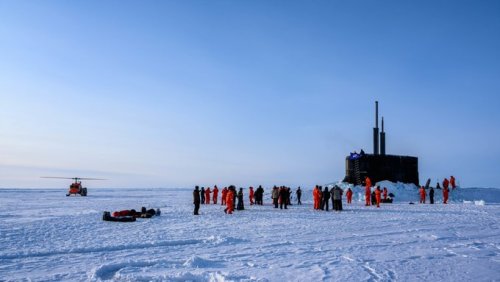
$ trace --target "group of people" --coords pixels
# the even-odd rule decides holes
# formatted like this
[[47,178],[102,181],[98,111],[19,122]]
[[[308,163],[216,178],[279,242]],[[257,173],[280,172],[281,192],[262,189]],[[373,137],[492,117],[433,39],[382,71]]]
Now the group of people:
[[292,196],[291,187],[281,186],[280,187],[274,186],[271,194],[273,202],[274,208],[278,208],[278,206],[282,209],[287,209],[288,205],[291,205],[291,194]]
[[[324,187],[316,185],[313,191],[313,205],[315,210],[324,210],[329,211],[329,204],[331,199],[333,211],[342,211],[342,197],[344,192],[337,184],[329,190],[328,187]],[[375,186],[372,191],[372,183],[368,175],[365,179],[365,206],[375,206],[379,208],[381,203],[392,203],[394,194],[388,192],[386,187]],[[221,205],[226,206],[224,212],[228,214],[232,214],[234,210],[244,210],[244,202],[243,187],[236,191],[236,186],[232,186],[222,188],[221,195]],[[193,192],[194,215],[199,215],[200,204],[210,204],[210,200],[212,195],[212,203],[217,205],[219,190],[215,184],[213,189],[202,187],[196,186]],[[271,198],[273,202],[274,208],[287,209],[292,203],[292,191],[290,187],[284,186],[274,186],[271,193]],[[263,205],[264,190],[261,185],[256,189],[249,187],[249,201],[250,205]],[[457,187],[455,178],[451,176],[449,181],[446,177],[442,183],[443,203],[447,204],[450,186],[454,189]],[[420,203],[425,203],[427,194],[426,187],[422,186],[419,190],[420,198]],[[346,191],[346,199],[348,204],[352,204],[353,191],[349,187]],[[299,186],[295,192],[298,206],[301,205],[302,190]],[[434,204],[434,188],[430,186],[429,195],[431,204]],[[440,184],[438,182],[435,189],[441,189]]]
[[388,189],[385,187],[382,188],[384,189],[380,189],[380,186],[376,186],[374,190],[372,192],[372,185],[371,180],[368,176],[366,177],[365,178],[365,206],[369,206],[373,205],[377,207],[378,208],[380,207],[380,203],[392,203],[392,199],[387,197],[390,195],[388,193]]
[[[200,200],[200,204],[212,204],[218,204],[218,200],[219,190],[216,184],[212,190],[210,187],[201,187],[197,186],[198,188],[198,192]],[[254,187],[249,187],[249,197],[250,205],[263,205],[263,198],[264,190],[261,185],[254,191]],[[227,195],[231,187],[224,187],[221,192],[221,205],[226,205],[227,199]]]
[[[236,192],[236,187],[232,185],[231,186],[223,188],[221,192],[221,205],[225,205],[224,213],[232,214],[234,210],[244,210],[244,203],[243,188],[239,188],[239,192]],[[210,204],[210,193],[213,193],[213,198],[212,203],[217,205],[218,191],[216,184],[211,191],[209,186],[208,188],[202,187],[196,186],[193,192],[194,215],[199,215],[200,204]],[[291,205],[291,188],[283,186],[279,187],[275,186],[274,185],[271,198],[276,209],[279,205],[281,209],[287,209],[288,205]],[[253,187],[249,187],[249,199],[250,205],[263,205],[264,190],[262,186],[259,186],[255,191]],[[297,198],[297,202],[300,206],[302,204],[301,199],[302,191],[299,186],[296,192]]]
[[[212,193],[213,198],[212,199],[213,204],[217,204],[218,195],[219,191],[218,187],[215,184],[214,187],[211,191],[210,187],[207,187],[205,190],[205,187],[201,187],[201,191],[199,191],[200,195],[200,203],[203,204],[210,204],[210,194]],[[228,189],[226,188],[225,188],[226,190]]]
[[[451,186],[452,189],[455,189],[457,187],[455,177],[451,176],[449,181],[446,177],[442,182],[442,186],[443,186],[442,190],[443,198],[443,204],[447,204],[449,197],[449,187]],[[419,190],[420,199],[420,203],[426,204],[426,198],[427,194],[426,190],[424,186],[421,186]],[[434,194],[435,192],[433,187],[429,187],[429,196],[430,204],[434,204]],[[440,184],[441,183],[437,182],[436,187],[436,189],[441,189]]]
[[[287,209],[288,205],[292,205],[292,193],[293,195],[291,188],[286,186],[274,186],[271,195],[271,199],[272,197],[274,207],[276,208],[280,207],[280,209]],[[302,205],[301,199],[302,195],[302,191],[300,186],[299,186],[296,191],[297,204]]]
[[[340,187],[336,185],[329,190],[328,191],[328,187],[324,187],[324,189],[320,186],[316,185],[313,191],[313,205],[315,210],[324,210],[329,211],[329,204],[330,198],[332,203],[332,207],[334,211],[342,211],[342,199],[343,191]],[[347,201],[350,204],[352,200],[352,190],[349,188],[346,193]]]
[[263,205],[263,201],[264,191],[263,187],[259,185],[259,187],[254,191],[253,187],[250,187],[249,190],[250,190],[249,195],[250,205],[256,204],[257,205]]
[[[222,191],[221,205],[226,205],[225,213],[232,214],[234,210],[244,210],[243,189],[244,188],[240,188],[238,192],[236,192],[236,187],[232,185],[228,187],[225,187]],[[199,215],[199,209],[201,204],[210,204],[209,197],[210,199],[210,188],[205,189],[203,186],[200,191],[199,186],[196,186],[193,192],[194,215]],[[213,203],[217,205],[217,198],[218,190],[217,186],[214,186],[213,195]],[[258,194],[263,193],[263,188],[259,186],[257,193],[253,193],[253,187],[251,187],[252,195]],[[251,204],[254,204],[253,198],[251,198]],[[262,200],[260,198],[259,202],[262,204]]]

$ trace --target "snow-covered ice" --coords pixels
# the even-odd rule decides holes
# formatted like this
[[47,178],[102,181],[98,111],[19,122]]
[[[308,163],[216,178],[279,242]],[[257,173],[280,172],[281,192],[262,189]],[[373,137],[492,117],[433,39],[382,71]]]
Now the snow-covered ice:
[[[409,186],[384,183],[396,195],[394,204],[385,204],[380,208],[366,207],[355,197],[353,205],[343,203],[344,211],[340,213],[316,211],[312,210],[311,191],[305,189],[303,206],[292,205],[288,210],[274,209],[270,204],[270,189],[266,189],[263,206],[250,206],[245,196],[245,210],[227,216],[220,205],[202,205],[199,216],[193,216],[192,189],[89,189],[89,197],[65,197],[66,189],[0,189],[0,281],[99,281],[103,280],[126,281],[409,281],[499,281],[500,274],[500,189],[465,188],[452,191],[450,205],[441,204],[441,190],[436,190],[436,205],[418,204],[418,191]],[[162,216],[127,223],[101,221],[103,212],[143,207],[162,209]],[[355,189],[355,195],[362,191],[359,187]]]

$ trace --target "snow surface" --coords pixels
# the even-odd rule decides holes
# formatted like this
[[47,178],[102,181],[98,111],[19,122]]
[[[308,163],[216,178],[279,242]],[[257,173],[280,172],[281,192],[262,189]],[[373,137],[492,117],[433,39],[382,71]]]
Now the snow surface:
[[[192,189],[89,189],[89,197],[65,197],[66,189],[0,189],[0,281],[203,281],[435,281],[500,281],[500,189],[469,188],[452,191],[450,205],[441,205],[441,190],[436,190],[437,205],[418,204],[418,193],[415,187],[399,184],[381,183],[396,195],[394,204],[385,204],[380,208],[364,207],[357,197],[352,205],[345,204],[342,213],[317,211],[312,210],[311,190],[304,190],[302,206],[293,205],[287,210],[274,209],[270,204],[270,189],[266,189],[264,206],[249,206],[245,196],[245,211],[237,211],[232,215],[226,215],[220,205],[202,205],[199,216],[193,216]],[[161,208],[162,216],[128,223],[106,222],[101,220],[103,212],[142,207]],[[355,195],[362,191],[358,186]]]

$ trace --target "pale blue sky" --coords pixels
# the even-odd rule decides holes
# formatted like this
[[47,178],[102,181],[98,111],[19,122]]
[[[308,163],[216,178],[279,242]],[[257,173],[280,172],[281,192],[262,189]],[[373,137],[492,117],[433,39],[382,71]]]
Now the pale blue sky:
[[372,151],[372,132],[375,100],[380,101],[380,113],[385,117],[387,136],[387,153],[419,156],[421,182],[431,176],[433,181],[454,175],[463,186],[499,187],[500,131],[500,2],[496,1],[0,1],[0,187],[66,187],[65,181],[42,179],[38,176],[103,177],[109,181],[85,183],[90,187],[190,187],[194,185],[233,184],[240,186],[281,184],[309,186],[339,180],[345,176],[345,155],[354,150]]

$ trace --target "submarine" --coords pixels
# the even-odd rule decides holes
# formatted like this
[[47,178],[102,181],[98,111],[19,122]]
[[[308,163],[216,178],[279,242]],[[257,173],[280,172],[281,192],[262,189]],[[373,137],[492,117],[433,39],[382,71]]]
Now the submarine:
[[379,133],[378,120],[378,100],[375,103],[375,126],[373,129],[373,154],[368,154],[362,151],[359,153],[352,153],[346,157],[345,162],[346,175],[343,181],[344,182],[356,185],[363,185],[367,175],[373,183],[385,180],[393,182],[412,183],[419,186],[418,158],[413,156],[408,156],[392,155],[386,154],[386,150],[384,124],[383,116],[381,122],[381,130]]

